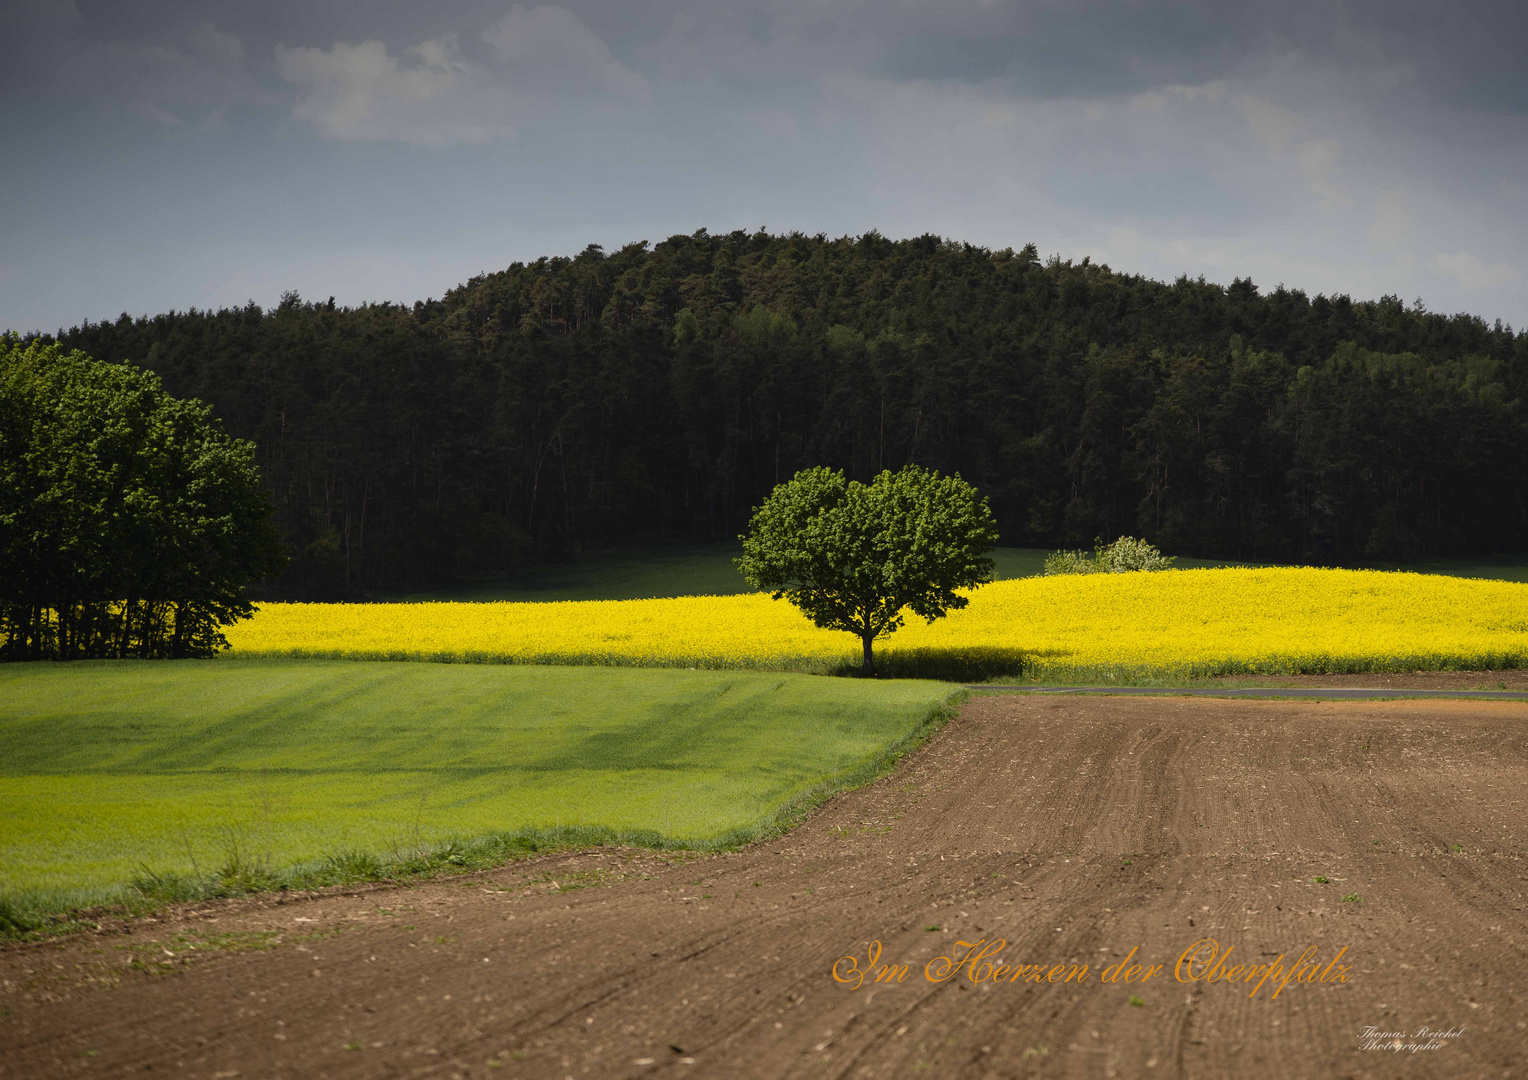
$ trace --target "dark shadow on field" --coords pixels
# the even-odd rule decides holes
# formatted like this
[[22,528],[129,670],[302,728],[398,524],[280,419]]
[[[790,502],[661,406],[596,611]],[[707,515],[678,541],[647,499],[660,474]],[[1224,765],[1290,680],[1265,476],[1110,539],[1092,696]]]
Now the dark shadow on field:
[[[462,581],[458,584],[425,592],[372,596],[376,601],[537,602],[671,598],[690,595],[734,595],[752,592],[732,563],[741,552],[741,543],[733,542],[672,545],[609,551],[558,564],[522,568],[512,573]],[[1354,564],[1353,568],[1399,570],[1464,577],[1528,582],[1528,553],[1468,557],[1423,559],[1409,563],[1383,562]],[[1049,549],[997,547],[991,551],[997,581],[1041,575]],[[1301,565],[1174,556],[1174,569],[1194,569],[1232,566]]]
[[[691,595],[735,595],[753,592],[732,563],[743,552],[740,542],[676,545],[605,552],[566,563],[527,568],[508,574],[482,578],[427,592],[373,596],[373,600],[389,602],[489,602],[493,601],[536,602],[670,598]],[[997,547],[990,553],[995,566],[994,581],[1041,575],[1049,549]],[[1181,561],[1184,566],[1231,565],[1192,559]]]
[[691,595],[734,595],[752,592],[731,561],[743,551],[739,542],[713,544],[679,545],[612,551],[564,563],[524,568],[513,573],[465,581],[459,584],[425,592],[377,596],[372,599],[395,602],[549,602],[587,600],[621,600],[667,598]]
[[1387,562],[1381,561],[1362,567],[1388,571],[1406,571],[1427,574],[1528,583],[1528,553],[1426,558],[1409,563]]
[[[901,679],[924,679],[963,683],[975,683],[998,679],[1018,679],[1023,677],[1027,667],[1040,656],[1052,654],[1003,647],[927,648],[897,649],[893,647],[877,652],[874,663],[877,677]],[[829,674],[839,676],[858,676],[861,671],[859,664],[846,664],[830,669]]]

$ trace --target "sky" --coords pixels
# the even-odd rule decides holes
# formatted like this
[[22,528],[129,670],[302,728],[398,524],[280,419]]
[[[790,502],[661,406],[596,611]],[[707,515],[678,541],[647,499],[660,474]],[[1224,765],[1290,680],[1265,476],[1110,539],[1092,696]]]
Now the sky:
[[1170,281],[1183,274],[1371,298],[1393,293],[1411,305],[1528,325],[1528,4],[1513,2],[1089,2],[1085,0],[571,0],[556,6],[459,0],[0,0],[0,139],[0,330],[45,331],[118,316],[277,301],[286,290],[343,304],[424,299],[510,263],[710,229],[907,237],[930,233],[994,249],[1035,243],[1041,251]]

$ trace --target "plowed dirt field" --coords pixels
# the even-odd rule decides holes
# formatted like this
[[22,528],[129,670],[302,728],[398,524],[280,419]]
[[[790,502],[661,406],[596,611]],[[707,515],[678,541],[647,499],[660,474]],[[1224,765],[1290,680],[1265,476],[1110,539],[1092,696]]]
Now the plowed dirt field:
[[[1528,704],[1466,701],[1339,702],[989,696],[973,698],[935,738],[883,781],[836,799],[789,836],[739,853],[695,858],[620,850],[538,859],[488,874],[410,887],[207,905],[54,943],[0,952],[0,1076],[162,1075],[208,1077],[783,1077],[1524,1077],[1528,1061]],[[1184,969],[1178,958],[1206,938],[1232,950],[1210,982],[1206,951]],[[848,956],[864,969],[875,941],[892,975],[856,986]],[[935,982],[976,941],[1003,947]]]

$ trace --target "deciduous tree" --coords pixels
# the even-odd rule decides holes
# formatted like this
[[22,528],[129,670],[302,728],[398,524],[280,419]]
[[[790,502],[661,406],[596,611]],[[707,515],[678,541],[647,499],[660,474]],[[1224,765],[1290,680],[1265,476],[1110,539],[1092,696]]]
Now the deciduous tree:
[[0,634],[0,657],[11,659],[207,656],[226,644],[220,628],[253,613],[244,586],[281,568],[285,560],[265,495],[260,492],[251,443],[227,437],[205,404],[167,395],[154,374],[129,365],[96,362],[84,354],[37,343],[24,348],[13,338],[0,338]]
[[777,488],[754,513],[737,566],[748,582],[798,606],[817,626],[853,633],[862,640],[864,675],[874,675],[873,642],[901,628],[907,610],[931,622],[969,603],[959,591],[991,581],[994,565],[988,554],[998,535],[986,500],[958,476],[946,477],[910,464],[897,472],[883,471],[867,484],[845,480],[844,473],[821,467],[805,470]]

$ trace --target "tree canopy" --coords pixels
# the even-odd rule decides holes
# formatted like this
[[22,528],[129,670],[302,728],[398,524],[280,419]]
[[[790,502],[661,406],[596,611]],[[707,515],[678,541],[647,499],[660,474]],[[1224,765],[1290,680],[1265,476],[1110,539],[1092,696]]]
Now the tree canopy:
[[177,399],[164,391],[157,376],[136,366],[95,362],[81,352],[0,337],[0,567],[0,656],[7,659],[142,658],[205,656],[226,645],[220,627],[253,613],[244,586],[280,570],[284,562],[268,499],[260,489],[252,444],[225,435],[204,403]]
[[656,243],[515,264],[419,304],[344,307],[287,296],[278,306],[178,312],[83,325],[61,333],[60,344],[157,372],[170,393],[211,402],[232,435],[255,441],[261,474],[294,561],[264,594],[314,600],[416,589],[613,545],[731,539],[774,486],[803,468],[825,465],[860,481],[910,462],[963,476],[989,499],[1005,544],[1073,548],[1128,534],[1183,556],[1338,563],[1528,549],[1528,334],[1466,314],[1444,315],[1392,296],[1371,300],[1186,278],[1160,283],[1088,261],[1043,260],[1033,247],[995,251],[929,236],[904,239],[701,232]]
[[883,471],[866,484],[846,480],[843,473],[822,467],[802,471],[777,488],[753,515],[737,566],[749,583],[799,607],[819,627],[850,632],[862,639],[864,675],[874,674],[873,642],[903,626],[905,609],[931,622],[970,602],[956,591],[991,581],[994,565],[988,554],[998,535],[987,502],[965,481],[909,465],[897,472]]

